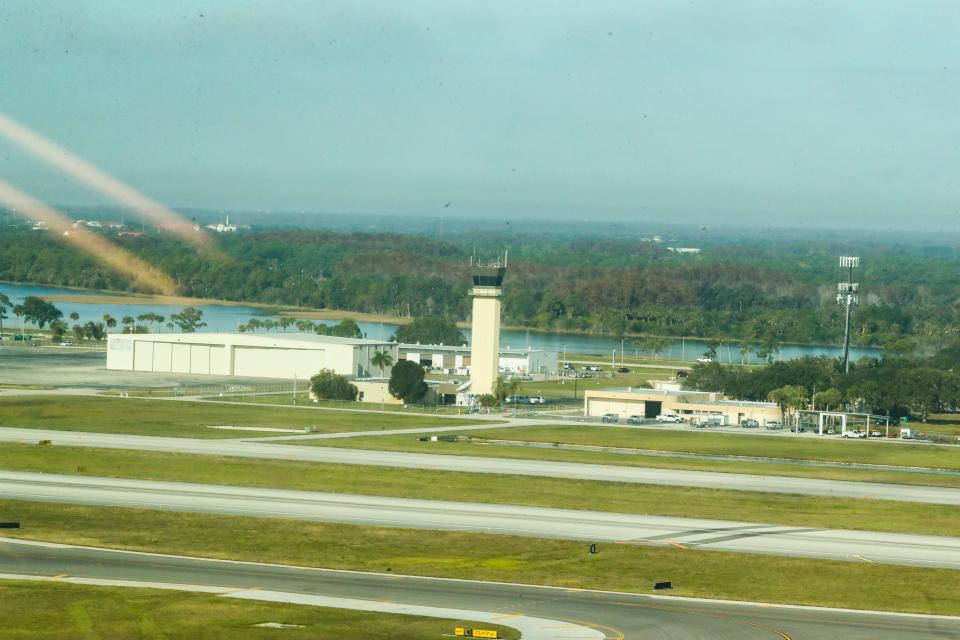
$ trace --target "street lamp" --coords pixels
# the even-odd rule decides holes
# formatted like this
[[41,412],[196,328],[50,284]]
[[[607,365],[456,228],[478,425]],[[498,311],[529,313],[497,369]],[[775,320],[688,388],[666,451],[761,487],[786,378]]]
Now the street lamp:
[[560,374],[561,384],[565,384],[566,372],[565,366],[566,364],[566,360],[565,343],[562,343],[561,346],[562,354],[561,359],[560,370]]
[[859,257],[853,256],[841,256],[839,260],[839,266],[848,270],[846,281],[838,283],[837,303],[845,306],[845,323],[843,357],[844,372],[849,374],[849,353],[850,333],[851,311],[852,307],[858,305],[859,299],[859,284],[852,281],[853,269],[859,267]]

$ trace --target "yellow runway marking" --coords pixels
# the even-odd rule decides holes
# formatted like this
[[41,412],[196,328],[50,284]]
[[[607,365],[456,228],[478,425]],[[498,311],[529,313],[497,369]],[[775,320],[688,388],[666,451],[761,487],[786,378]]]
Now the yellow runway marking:
[[518,613],[512,613],[510,614],[504,614],[504,615],[493,618],[493,620],[504,620],[522,616],[526,614]]
[[55,579],[60,579],[68,577],[68,574],[64,573],[63,574],[59,574],[52,576]]
[[669,544],[674,547],[681,550],[688,550],[688,547],[674,541],[668,541],[668,545]]

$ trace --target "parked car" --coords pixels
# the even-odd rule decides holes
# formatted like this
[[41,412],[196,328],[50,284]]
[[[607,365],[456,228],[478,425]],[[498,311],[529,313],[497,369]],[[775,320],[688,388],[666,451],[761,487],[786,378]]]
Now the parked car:
[[760,426],[758,421],[754,419],[745,419],[740,422],[740,426],[744,428],[756,428]]
[[589,371],[596,372],[602,372],[603,370],[602,366],[596,365],[590,365],[588,368]]
[[627,423],[630,424],[638,425],[643,423],[645,417],[638,415],[632,415],[627,419]]
[[617,373],[630,373],[630,369],[626,367],[620,367],[616,369]]
[[545,404],[545,398],[542,396],[533,396],[528,399],[529,404]]
[[520,378],[521,381],[532,381],[533,379],[534,378],[530,375],[524,375],[520,376]]
[[528,403],[530,399],[526,396],[522,396],[518,395],[519,396],[509,396],[504,399],[505,403],[510,404]]
[[656,417],[657,422],[664,423],[678,423],[682,422],[681,416],[674,414],[661,414]]
[[575,368],[573,364],[569,363],[564,363],[563,365],[563,369],[566,370],[574,370]]
[[68,341],[64,340],[66,341],[61,341],[59,344],[59,346],[68,347],[66,346],[71,346],[74,344],[70,341]]
[[768,421],[765,425],[766,429],[771,430],[782,430],[784,426],[781,421],[773,420],[775,421]]
[[713,362],[713,358],[704,355],[697,358],[696,362],[700,363],[701,364],[709,364]]
[[615,413],[607,413],[602,416],[601,421],[604,423],[618,423],[619,419],[619,415]]
[[689,376],[689,372],[685,370],[680,370],[676,371],[676,377],[681,378],[685,378]]
[[846,438],[866,438],[867,436],[866,432],[856,429],[854,430],[847,430],[841,435]]

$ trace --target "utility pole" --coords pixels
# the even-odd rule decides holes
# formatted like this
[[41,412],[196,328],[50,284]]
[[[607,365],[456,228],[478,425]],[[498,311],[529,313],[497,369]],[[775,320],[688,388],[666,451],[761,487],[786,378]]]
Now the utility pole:
[[859,257],[853,256],[841,256],[839,260],[840,267],[847,269],[847,277],[845,282],[838,283],[837,303],[845,306],[845,322],[843,356],[844,373],[849,373],[849,356],[851,313],[851,308],[859,303],[858,294],[859,284],[852,281],[853,269],[859,267]]

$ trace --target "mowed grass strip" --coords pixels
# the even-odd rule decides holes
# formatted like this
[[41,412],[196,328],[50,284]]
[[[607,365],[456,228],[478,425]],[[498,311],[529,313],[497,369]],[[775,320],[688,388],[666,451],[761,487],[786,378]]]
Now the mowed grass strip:
[[[736,463],[736,456],[766,457],[783,459],[914,467],[933,469],[960,470],[960,447],[899,442],[872,442],[868,440],[836,439],[822,439],[811,435],[791,436],[765,436],[672,430],[668,427],[658,428],[624,428],[578,424],[574,425],[551,425],[483,430],[472,434],[468,429],[460,433],[465,436],[475,435],[479,438],[535,442],[632,448],[666,452],[727,456]],[[391,436],[342,441],[302,442],[306,444],[430,452],[408,436]],[[465,442],[443,447],[443,453],[538,458],[560,452],[533,448],[524,449],[519,456],[503,447],[479,447]],[[607,464],[637,464],[647,467],[650,459],[631,456],[602,453]],[[563,451],[573,456],[585,455],[593,452]],[[563,461],[573,461],[567,455]]]
[[546,425],[541,427],[484,431],[481,437],[636,448],[713,455],[773,457],[794,460],[809,460],[903,466],[911,466],[960,470],[960,448],[915,443],[826,438],[808,434],[794,435],[750,435],[738,433],[714,433],[698,431],[673,430],[669,427],[657,428],[632,428],[574,425]]
[[316,463],[72,447],[2,444],[0,448],[0,469],[288,489],[399,497],[518,505],[740,521],[823,528],[855,529],[950,536],[960,536],[960,523],[956,507],[944,505],[665,486],[551,478]]
[[[773,463],[727,460],[702,460],[678,457],[633,455],[588,451],[573,451],[549,447],[541,448],[462,442],[420,442],[416,438],[439,434],[422,433],[417,436],[403,435],[333,439],[318,441],[283,442],[288,444],[377,450],[549,461],[703,471],[806,478],[960,488],[960,476],[931,473],[907,472],[847,468],[840,465],[828,467],[817,467],[783,463]],[[524,433],[523,427],[507,432],[499,431],[503,440],[510,440],[511,433]],[[474,433],[479,438],[488,438],[491,430]],[[470,435],[469,430],[459,435]]]
[[[33,395],[27,396],[0,397],[0,426],[35,428],[90,432],[204,438],[229,438],[250,437],[257,434],[249,432],[212,429],[206,427],[218,425],[301,429],[309,426],[320,432],[357,431],[415,427],[458,426],[478,423],[469,420],[344,411],[332,411],[314,408],[293,409],[172,400],[153,400],[137,398],[77,397],[58,395]],[[264,432],[259,435],[284,435],[273,432]]]
[[[145,640],[191,640],[219,638],[254,640],[283,638],[291,640],[325,638],[376,640],[419,640],[444,637],[466,621],[442,619],[226,598],[213,595],[149,589],[77,585],[34,581],[0,581],[0,621],[2,637],[29,640],[74,640],[78,638],[139,638]],[[518,639],[520,633],[503,626],[476,623],[465,626],[499,629],[507,638]],[[299,625],[303,628],[260,628],[253,626],[265,622]]]
[[64,543],[219,558],[403,574],[512,582],[647,593],[655,581],[673,581],[672,595],[942,614],[960,614],[960,572],[953,570],[802,559],[621,544],[601,544],[596,555],[589,554],[586,543],[493,535],[378,528],[284,520],[10,501],[0,501],[0,513],[23,521],[24,529],[10,531],[9,536]]

